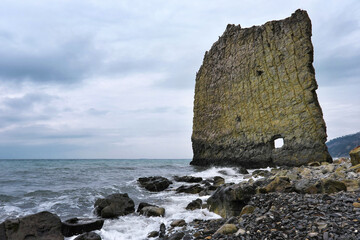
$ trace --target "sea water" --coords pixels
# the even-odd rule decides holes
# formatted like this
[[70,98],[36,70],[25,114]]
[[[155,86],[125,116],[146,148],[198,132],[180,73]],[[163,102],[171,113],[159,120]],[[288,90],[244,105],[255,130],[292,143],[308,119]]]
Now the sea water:
[[139,177],[156,176],[162,176],[171,180],[176,175],[181,176],[188,175],[200,177],[204,179],[219,176],[225,178],[226,182],[239,182],[244,180],[242,175],[232,168],[202,168],[190,166],[190,159],[139,159],[135,160],[117,159],[83,159],[49,160],[43,159],[41,160],[0,160],[0,223],[8,218],[13,218],[44,211],[49,211],[58,215],[62,221],[75,217],[95,217],[93,212],[95,200],[116,193],[128,193],[129,197],[134,200],[136,208],[140,202],[145,202],[166,208],[165,217],[146,217],[133,214],[106,221],[102,229],[96,232],[105,240],[115,240],[130,239],[137,240],[146,239],[149,232],[158,230],[162,222],[168,227],[173,219],[183,219],[187,222],[197,219],[215,219],[221,217],[205,209],[187,211],[185,208],[189,202],[198,198],[205,200],[210,196],[200,197],[196,194],[176,194],[173,190],[186,183],[173,182],[169,189],[158,193],[150,192],[136,184]]

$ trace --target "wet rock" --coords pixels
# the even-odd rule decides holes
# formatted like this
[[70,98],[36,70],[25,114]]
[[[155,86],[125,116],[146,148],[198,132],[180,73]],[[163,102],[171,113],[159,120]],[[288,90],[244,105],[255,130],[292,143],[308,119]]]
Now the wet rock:
[[159,237],[162,238],[165,236],[166,228],[164,223],[162,223],[160,224]]
[[178,227],[185,226],[186,224],[185,220],[181,219],[175,219],[177,220],[173,220],[170,225],[172,227]]
[[208,198],[207,202],[209,210],[218,214],[224,217],[238,216],[243,208],[247,203],[251,196],[255,194],[255,187],[245,184],[235,184],[231,185],[225,184],[217,189],[212,196]]
[[239,167],[236,169],[237,173],[244,174],[249,174],[249,173],[245,167],[239,166],[241,167]]
[[236,233],[238,229],[237,228],[235,224],[225,224],[219,228],[215,233],[214,235],[219,234],[231,234]]
[[180,176],[175,176],[174,179],[175,181],[180,182],[195,183],[201,182],[203,179],[200,177],[188,176],[184,176],[178,177]]
[[164,217],[165,213],[165,209],[161,207],[155,206],[145,206],[138,212],[142,215],[149,217]]
[[100,230],[104,224],[104,220],[103,219],[83,218],[73,218],[67,220],[62,223],[62,233],[65,237],[69,237],[87,232],[90,232],[96,230]]
[[185,185],[183,185],[176,189],[176,192],[179,193],[184,193],[195,194],[199,193],[204,189],[198,184],[194,184],[196,185],[189,185],[191,186]]
[[202,200],[198,198],[199,199],[194,200],[187,205],[186,210],[190,210],[201,209],[202,207]]
[[97,234],[93,232],[87,232],[89,233],[85,233],[75,238],[74,240],[101,240],[101,239],[100,235]]
[[118,193],[117,194],[113,194],[108,196],[105,198],[97,199],[94,205],[95,209],[95,213],[99,216],[103,218],[114,218],[116,217],[126,215],[135,212],[135,206],[133,201],[126,193],[122,194]]
[[177,232],[173,234],[168,237],[167,240],[180,240],[184,237],[185,233],[183,232]]
[[159,236],[159,232],[157,231],[153,231],[149,233],[147,237],[150,238],[154,238]]
[[0,224],[0,239],[3,240],[50,240],[63,240],[64,238],[61,231],[61,222],[60,218],[56,215],[46,211],[26,216],[21,218],[11,219],[6,220]]
[[216,176],[213,178],[214,184],[212,185],[216,186],[220,186],[224,184],[225,184],[225,179],[219,176]]
[[155,205],[144,202],[141,202],[138,206],[137,211],[135,212],[140,212],[142,208],[150,206],[157,206]]
[[155,192],[163,191],[163,190],[167,189],[170,184],[172,184],[172,182],[166,178],[159,176],[156,176],[152,177],[143,177],[138,179],[138,183],[139,182],[141,186],[150,191]]
[[360,164],[360,146],[357,147],[350,151],[349,155],[350,155],[351,160],[351,164],[354,166],[358,164]]

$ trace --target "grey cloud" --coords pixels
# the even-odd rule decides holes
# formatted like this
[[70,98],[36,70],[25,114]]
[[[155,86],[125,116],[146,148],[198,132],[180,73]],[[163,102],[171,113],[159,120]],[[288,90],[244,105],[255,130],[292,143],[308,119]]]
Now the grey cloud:
[[325,85],[332,84],[338,84],[342,85],[346,83],[349,84],[353,81],[357,81],[360,74],[360,70],[359,66],[360,62],[360,55],[346,56],[339,55],[335,55],[320,60],[315,66],[317,77],[319,81]]
[[78,38],[62,44],[53,49],[39,48],[34,51],[29,43],[28,49],[15,49],[3,47],[0,51],[1,58],[0,61],[0,79],[4,80],[19,81],[27,80],[37,82],[50,82],[69,83],[81,80],[85,77],[91,75],[97,64],[100,59],[99,54],[95,49],[90,39],[82,38]]

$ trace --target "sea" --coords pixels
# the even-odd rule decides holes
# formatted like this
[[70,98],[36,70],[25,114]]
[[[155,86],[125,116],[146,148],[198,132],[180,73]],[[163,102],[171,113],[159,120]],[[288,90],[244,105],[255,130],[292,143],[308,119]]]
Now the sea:
[[[150,192],[138,185],[137,181],[138,177],[162,176],[172,180],[175,175],[180,176],[191,175],[205,179],[220,176],[224,178],[226,182],[232,182],[236,183],[244,181],[244,176],[232,168],[211,167],[207,168],[191,166],[190,159],[57,159],[46,159],[24,160],[14,159],[10,160],[0,160],[0,223],[9,218],[14,218],[36,213],[42,211],[49,211],[58,215],[62,221],[76,217],[96,217],[93,212],[96,199],[105,197],[114,193],[128,193],[129,197],[135,201],[135,209],[140,202],[145,202],[166,208],[165,217],[146,217],[137,215],[136,213],[110,220],[106,220],[102,229],[96,232],[105,240],[117,240],[128,239],[139,240],[146,239],[149,232],[158,230],[162,222],[168,227],[174,219],[183,219],[187,222],[197,219],[216,219],[221,217],[205,209],[189,211],[184,208],[194,199],[199,198],[205,201],[209,196],[200,197],[196,194],[176,194],[174,189],[187,183],[173,182],[169,189],[158,193]],[[64,238],[70,240],[76,237]]]

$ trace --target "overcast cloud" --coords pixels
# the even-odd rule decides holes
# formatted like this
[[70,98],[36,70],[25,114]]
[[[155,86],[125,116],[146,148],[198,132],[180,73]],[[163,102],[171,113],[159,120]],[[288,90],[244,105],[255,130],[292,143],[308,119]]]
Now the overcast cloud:
[[191,142],[193,98],[196,72],[201,65],[204,54],[224,31],[228,23],[239,24],[244,28],[262,24],[268,21],[286,18],[299,8],[307,10],[312,20],[316,76],[319,86],[318,95],[327,125],[329,139],[360,131],[359,123],[360,115],[360,80],[360,2],[355,0],[333,1],[289,1],[241,0],[211,1],[207,0],[185,1],[110,1],[67,0],[61,1],[37,0],[29,1],[1,0],[0,8],[0,158],[192,158]]

